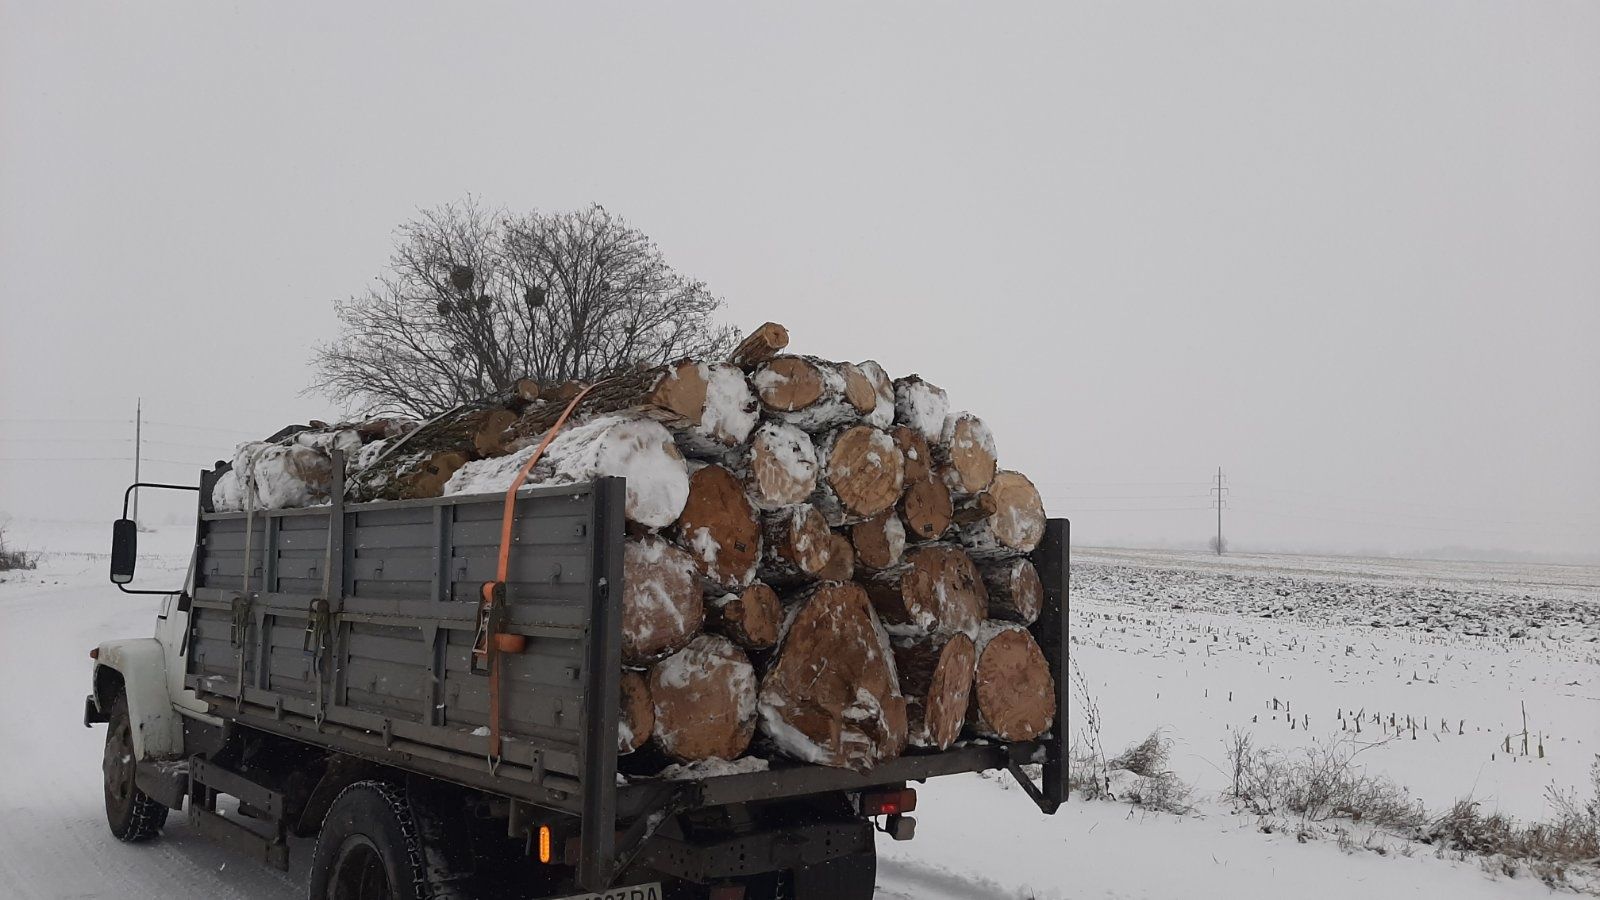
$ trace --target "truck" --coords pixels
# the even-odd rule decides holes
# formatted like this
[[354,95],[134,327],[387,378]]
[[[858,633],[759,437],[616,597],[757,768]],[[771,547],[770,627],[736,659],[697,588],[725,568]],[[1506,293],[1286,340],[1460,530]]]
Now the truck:
[[[1009,771],[1043,814],[1054,814],[1067,798],[1067,693],[1058,687],[1054,728],[1033,742],[965,740],[937,753],[913,751],[863,772],[786,760],[687,778],[629,776],[618,771],[620,612],[625,484],[619,477],[485,495],[348,503],[337,480],[329,504],[305,508],[216,512],[209,499],[223,464],[189,485],[140,482],[129,487],[113,531],[110,578],[125,593],[160,596],[153,637],[105,641],[96,648],[83,722],[107,724],[104,763],[105,810],[111,833],[126,843],[156,839],[170,811],[186,811],[190,828],[282,869],[311,837],[308,896],[317,900],[412,900],[477,897],[657,900],[662,898],[864,900],[874,893],[877,833],[907,841],[915,835],[916,784],[940,775]],[[137,528],[127,515],[128,498],[137,490],[198,493],[193,554],[184,583],[177,589],[135,587]],[[1058,686],[1066,686],[1069,522],[1052,518],[1033,557],[1045,589],[1045,607],[1033,630]],[[509,552],[501,562],[502,508],[514,503]],[[503,648],[498,666],[484,666],[485,639]]]

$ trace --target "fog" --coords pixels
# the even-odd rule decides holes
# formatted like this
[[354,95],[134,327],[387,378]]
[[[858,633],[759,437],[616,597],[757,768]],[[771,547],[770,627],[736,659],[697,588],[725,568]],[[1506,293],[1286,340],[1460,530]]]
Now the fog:
[[145,476],[185,481],[240,440],[342,411],[330,398],[304,395],[312,344],[333,336],[333,301],[360,291],[382,269],[397,225],[420,208],[473,195],[516,210],[603,203],[652,235],[676,265],[726,297],[726,320],[745,326],[783,321],[800,351],[920,373],[992,423],[1005,465],[1029,472],[1080,543],[1202,546],[1216,528],[1207,488],[1220,465],[1229,490],[1223,525],[1232,548],[1596,559],[1600,553],[1600,4],[1587,3],[829,4],[787,9],[769,5],[63,4],[4,2],[0,23],[0,520],[112,518],[131,474],[134,403],[144,402]]

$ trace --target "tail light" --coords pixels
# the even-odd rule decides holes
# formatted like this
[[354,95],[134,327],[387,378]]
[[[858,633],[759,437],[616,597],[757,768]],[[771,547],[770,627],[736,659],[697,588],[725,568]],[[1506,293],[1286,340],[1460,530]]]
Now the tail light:
[[885,815],[897,815],[911,812],[916,809],[917,794],[914,788],[899,788],[890,790],[863,793],[861,800],[862,811],[866,816],[873,817]]

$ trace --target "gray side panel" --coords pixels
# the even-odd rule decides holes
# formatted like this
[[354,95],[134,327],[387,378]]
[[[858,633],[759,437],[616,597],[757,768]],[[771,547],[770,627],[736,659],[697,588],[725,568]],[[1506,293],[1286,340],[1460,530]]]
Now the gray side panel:
[[[236,599],[243,592],[245,517],[241,514],[204,514],[189,651],[189,681],[224,713],[234,713],[241,650],[245,662],[244,699],[238,718],[315,714],[319,668],[325,719],[371,737],[380,750],[398,741],[438,748],[480,777],[488,772],[489,677],[471,670],[481,586],[496,576],[504,497],[497,495],[352,505],[256,514],[250,553],[249,634],[241,640],[235,624]],[[596,603],[615,603],[620,591],[596,589],[603,576],[618,584],[622,533],[620,480],[607,479],[597,484],[527,490],[517,501],[507,576],[506,631],[527,637],[526,651],[502,657],[501,731],[505,744],[499,777],[563,792],[537,792],[543,800],[579,802],[572,788],[587,781],[585,746],[610,746],[610,774],[601,782],[614,794],[617,664],[595,682],[590,666],[618,656],[619,624],[609,607],[592,623]],[[324,641],[307,636],[311,611],[327,577],[330,524],[336,524],[331,621]],[[607,738],[586,743],[583,732],[591,727]],[[307,644],[325,646],[320,668]],[[597,684],[608,700],[590,709]]]

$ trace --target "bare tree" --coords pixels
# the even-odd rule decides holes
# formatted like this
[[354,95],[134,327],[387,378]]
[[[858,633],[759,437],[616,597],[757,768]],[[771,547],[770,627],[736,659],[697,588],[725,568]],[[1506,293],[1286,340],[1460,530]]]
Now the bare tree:
[[399,228],[395,253],[373,289],[338,304],[340,337],[316,350],[317,377],[312,387],[365,410],[428,415],[510,387],[521,376],[548,383],[572,379],[590,381],[635,365],[654,365],[685,356],[725,353],[737,335],[711,318],[723,302],[702,283],[676,272],[648,236],[597,204],[578,211],[509,216],[471,199],[427,210]]

